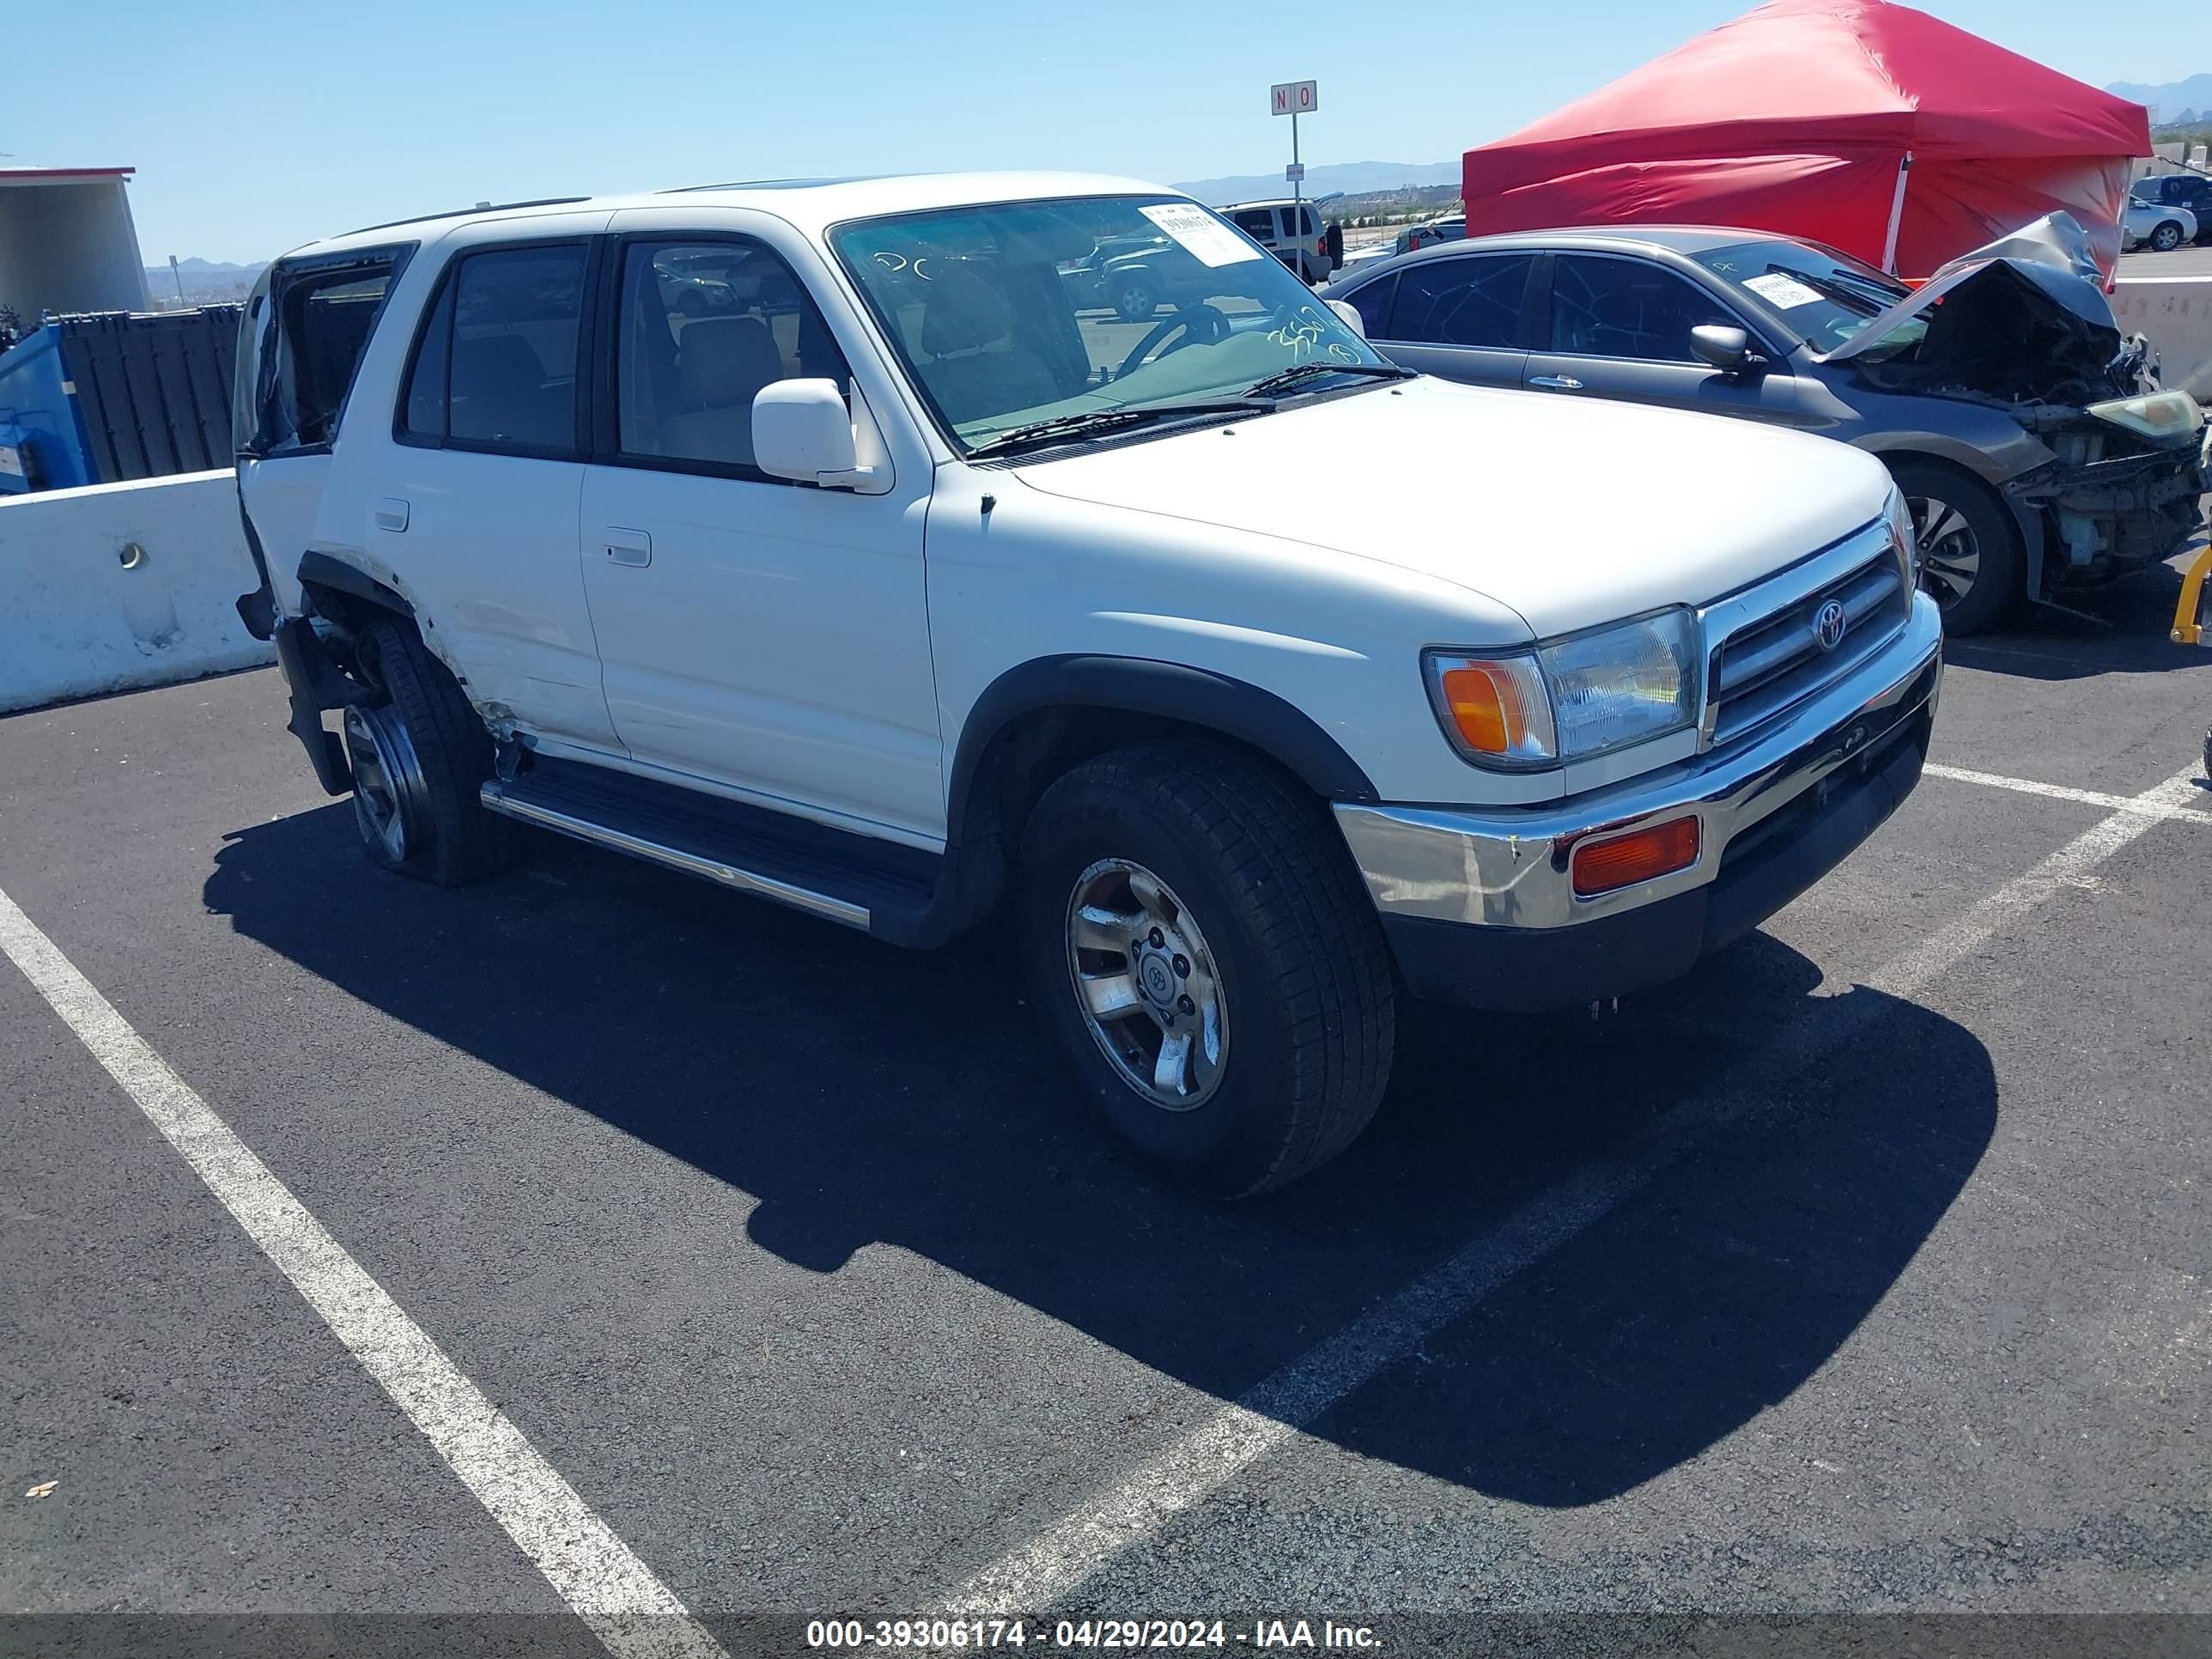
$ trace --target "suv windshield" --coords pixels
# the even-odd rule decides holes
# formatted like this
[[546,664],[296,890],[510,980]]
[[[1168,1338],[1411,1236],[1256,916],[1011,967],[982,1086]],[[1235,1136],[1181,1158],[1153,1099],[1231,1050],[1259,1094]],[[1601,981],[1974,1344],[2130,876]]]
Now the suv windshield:
[[[831,243],[945,428],[968,450],[1024,441],[1034,426],[1038,441],[1064,441],[1089,428],[1129,431],[1185,415],[1267,410],[1270,399],[1332,390],[1395,373],[1284,264],[1209,210],[1175,198],[1081,198],[976,206],[866,221],[837,229]],[[1309,365],[1316,371],[1254,394],[1287,369]]]
[[[1691,256],[1711,272],[1757,297],[1782,318],[1806,344],[1822,353],[1834,350],[1856,334],[1869,320],[1909,295],[1910,289],[1875,268],[1835,251],[1799,242],[1778,240],[1743,242],[1698,252]],[[1898,346],[1909,345],[1925,327],[1917,320],[1899,330]]]

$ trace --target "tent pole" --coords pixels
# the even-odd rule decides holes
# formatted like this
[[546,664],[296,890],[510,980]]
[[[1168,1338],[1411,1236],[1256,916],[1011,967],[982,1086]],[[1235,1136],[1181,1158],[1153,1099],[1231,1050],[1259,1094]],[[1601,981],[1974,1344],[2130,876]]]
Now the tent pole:
[[1892,275],[1897,274],[1896,254],[1908,174],[1912,161],[1911,152],[1907,152],[1900,158],[1887,231],[1883,258],[1883,270]]

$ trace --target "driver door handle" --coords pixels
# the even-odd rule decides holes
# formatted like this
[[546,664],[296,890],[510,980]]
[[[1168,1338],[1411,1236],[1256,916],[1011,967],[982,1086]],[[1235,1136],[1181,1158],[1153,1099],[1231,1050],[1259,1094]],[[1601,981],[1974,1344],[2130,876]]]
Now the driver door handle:
[[611,563],[633,567],[646,567],[651,564],[652,548],[650,536],[645,532],[624,528],[608,528],[602,532],[601,542],[606,556]]
[[1569,376],[1552,375],[1531,377],[1528,382],[1529,386],[1548,389],[1573,391],[1582,389],[1583,383],[1578,380]]

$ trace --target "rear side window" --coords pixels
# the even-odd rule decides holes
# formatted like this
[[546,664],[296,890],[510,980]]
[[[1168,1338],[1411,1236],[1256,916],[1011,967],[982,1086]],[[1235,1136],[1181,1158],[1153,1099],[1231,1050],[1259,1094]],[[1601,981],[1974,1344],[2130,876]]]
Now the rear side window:
[[1516,255],[1435,260],[1414,265],[1402,272],[1386,337],[1413,343],[1470,347],[1504,348],[1515,344],[1533,256]]
[[418,339],[403,391],[398,434],[403,441],[553,458],[578,454],[577,377],[586,263],[585,244],[490,249],[459,257],[447,273]]
[[412,243],[280,263],[271,273],[265,302],[250,447],[264,457],[326,449],[335,434],[360,361],[390,287],[416,246]]

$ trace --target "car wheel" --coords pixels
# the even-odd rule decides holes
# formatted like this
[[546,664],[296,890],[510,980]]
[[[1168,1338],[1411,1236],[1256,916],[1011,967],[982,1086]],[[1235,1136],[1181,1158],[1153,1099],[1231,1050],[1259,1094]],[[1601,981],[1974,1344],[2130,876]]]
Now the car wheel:
[[1395,1036],[1391,967],[1377,918],[1322,805],[1280,776],[1226,751],[1196,744],[1152,744],[1118,750],[1077,767],[1048,788],[1028,822],[1022,849],[1022,924],[1035,1000],[1088,1096],[1126,1144],[1180,1181],[1215,1197],[1246,1197],[1287,1182],[1343,1151],[1373,1117],[1388,1079]]
[[1936,599],[1948,632],[1962,635],[1984,630],[2004,617],[2024,595],[2024,557],[2005,505],[1987,486],[1961,471],[1924,461],[1901,461],[1889,468],[1911,516],[1921,562],[1921,586]]
[[2181,227],[2177,222],[2166,221],[2156,226],[2150,235],[2149,245],[2154,251],[2163,252],[2171,252],[2179,246],[2183,239]]
[[1121,319],[1127,322],[1145,321],[1153,316],[1158,308],[1159,296],[1157,289],[1146,278],[1130,277],[1116,281],[1111,287],[1111,307]]
[[349,706],[343,714],[343,737],[353,775],[356,826],[371,858],[388,870],[446,885],[458,885],[494,871],[506,862],[507,842],[504,823],[481,806],[479,790],[492,771],[489,737],[453,674],[425,648],[410,626],[381,620],[364,629],[361,637],[362,667],[381,694],[373,702]]

